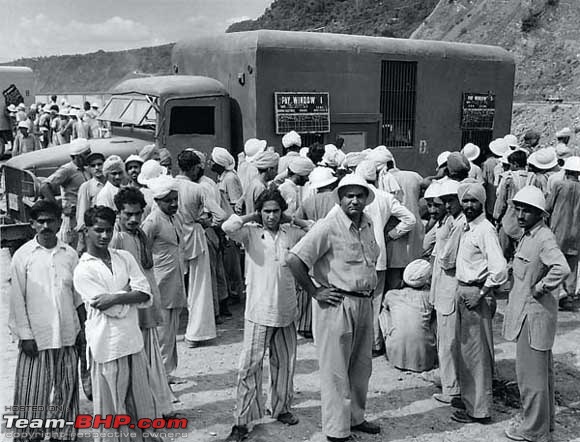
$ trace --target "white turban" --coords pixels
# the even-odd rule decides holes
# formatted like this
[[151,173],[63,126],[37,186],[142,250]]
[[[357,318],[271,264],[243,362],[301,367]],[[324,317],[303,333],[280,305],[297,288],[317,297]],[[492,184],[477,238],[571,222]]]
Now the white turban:
[[366,159],[367,154],[364,152],[350,152],[345,155],[345,158],[342,164],[343,166],[349,168],[356,167],[360,164],[359,163]]
[[277,153],[268,151],[262,151],[255,156],[253,162],[254,166],[258,169],[266,169],[276,167],[278,166],[279,156]]
[[380,146],[374,149],[369,152],[367,156],[367,160],[373,161],[377,164],[377,168],[380,170],[386,166],[389,161],[394,161],[394,158],[391,152],[383,146]]
[[211,159],[217,164],[223,167],[227,170],[233,170],[235,165],[235,161],[232,155],[225,149],[221,147],[214,147],[214,148],[211,154]]
[[309,147],[304,147],[300,149],[299,154],[300,156],[304,157],[308,157],[309,149]]
[[152,160],[148,160],[142,165],[140,174],[138,176],[137,180],[140,184],[144,185],[148,185],[149,181],[167,173],[167,169],[165,167],[161,166],[159,162],[151,159]]
[[250,138],[245,142],[244,147],[244,152],[247,157],[248,161],[258,153],[265,150],[267,145],[267,141],[254,138]]
[[306,177],[314,170],[315,166],[313,162],[308,158],[304,158],[299,156],[295,156],[290,162],[288,166],[289,170],[297,175]]
[[286,148],[288,148],[292,146],[296,146],[300,148],[302,146],[301,139],[300,135],[296,132],[294,131],[290,131],[283,136],[282,141],[282,145]]
[[403,279],[406,285],[415,288],[420,288],[428,284],[431,276],[431,266],[428,261],[421,259],[417,259],[408,264],[404,271],[403,275]]
[[374,161],[365,160],[360,162],[356,168],[355,173],[363,178],[369,182],[375,182],[377,179],[377,167]]
[[91,151],[91,148],[88,140],[84,138],[77,138],[70,143],[70,155],[79,155]]
[[123,172],[125,171],[125,166],[123,160],[117,155],[110,155],[105,161],[103,165],[103,174],[106,175],[114,171],[118,171]]
[[471,179],[465,179],[459,186],[457,191],[459,200],[462,201],[466,196],[470,196],[474,198],[479,201],[483,205],[485,205],[486,198],[486,194],[485,189],[483,185]]
[[143,147],[139,154],[140,157],[145,161],[152,159],[159,158],[159,150],[155,144],[150,144]]
[[172,191],[178,191],[176,180],[172,177],[168,175],[161,175],[156,178],[149,180],[147,184],[148,187],[151,191],[154,199],[161,199],[165,197]]

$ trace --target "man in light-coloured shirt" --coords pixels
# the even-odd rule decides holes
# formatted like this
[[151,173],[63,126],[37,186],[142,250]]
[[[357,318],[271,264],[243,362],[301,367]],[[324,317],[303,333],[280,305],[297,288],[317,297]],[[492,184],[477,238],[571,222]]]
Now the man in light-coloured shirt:
[[272,417],[288,425],[295,425],[299,421],[290,411],[293,394],[293,381],[297,344],[295,322],[297,315],[297,302],[294,278],[285,263],[287,253],[304,235],[304,231],[286,223],[291,220],[283,214],[286,204],[279,191],[270,189],[263,192],[256,201],[256,213],[241,216],[233,215],[221,226],[227,234],[244,245],[247,258],[246,278],[247,288],[243,351],[240,357],[235,424],[227,441],[241,441],[247,436],[249,423],[264,416],[264,407],[262,403],[262,361],[268,348],[271,356],[270,362]]
[[507,280],[507,264],[502,252],[494,226],[487,220],[484,213],[485,191],[483,185],[476,183],[462,183],[457,190],[468,223],[460,241],[456,259],[456,277],[458,281],[457,298],[457,331],[461,338],[458,351],[457,365],[461,397],[466,410],[458,410],[452,416],[453,420],[464,423],[488,423],[491,417],[492,395],[492,379],[494,355],[491,318],[494,302],[493,291]]
[[518,441],[538,441],[551,440],[554,426],[555,405],[552,349],[557,329],[558,289],[570,271],[566,259],[558,246],[555,236],[545,224],[542,218],[547,215],[545,198],[541,190],[531,185],[520,190],[513,198],[518,220],[525,232],[517,247],[513,265],[514,284],[510,293],[504,321],[504,337],[511,341],[517,341],[516,360],[516,370],[523,411],[521,420],[516,422],[505,430],[506,437]]
[[170,381],[174,383],[175,379],[172,375],[178,364],[177,345],[177,334],[181,310],[187,306],[182,252],[179,239],[178,221],[175,216],[178,209],[178,191],[177,184],[173,178],[167,175],[162,175],[147,182],[155,202],[155,206],[142,224],[142,228],[152,246],[153,268],[161,296],[161,312],[163,316],[163,324],[158,329],[160,347],[165,367]]
[[[85,313],[82,301],[73,288],[73,272],[78,260],[76,252],[58,239],[56,234],[61,222],[61,209],[56,202],[41,200],[32,205],[30,215],[36,236],[16,251],[11,263],[10,312],[9,326],[13,336],[19,340],[19,352],[16,371],[14,403],[18,410],[18,417],[22,419],[46,419],[51,409],[62,410],[63,415],[59,416],[67,421],[74,421],[79,410],[78,375],[77,371],[78,355],[76,346],[83,338],[81,331]],[[76,440],[76,430],[71,426],[61,429],[45,430],[53,440]],[[45,429],[26,429],[14,440],[40,440],[44,438]],[[33,410],[25,407],[39,407]]]
[[60,195],[62,189],[63,199],[62,203],[63,213],[63,222],[59,233],[66,243],[76,248],[77,239],[76,230],[76,209],[79,189],[82,184],[90,179],[90,174],[85,169],[87,158],[91,151],[89,142],[85,139],[78,138],[71,143],[69,149],[71,161],[62,166],[46,179],[39,189],[41,194],[46,200],[56,201],[56,195]]
[[86,246],[84,236],[84,213],[90,208],[95,206],[95,198],[105,185],[106,179],[103,173],[103,166],[105,159],[104,154],[95,152],[90,154],[87,158],[88,169],[92,177],[81,185],[78,191],[76,215],[76,228],[78,235],[77,251],[80,255],[86,250]]
[[[128,251],[109,249],[116,218],[114,210],[100,206],[88,210],[85,214],[87,249],[74,272],[74,288],[81,296],[87,309],[86,337],[91,357],[91,375],[93,391],[93,411],[95,415],[108,415],[129,414],[134,424],[138,419],[160,417],[162,412],[156,402],[148,382],[149,377],[143,339],[138,320],[138,308],[150,307],[152,301],[151,290],[147,281],[134,257]],[[104,432],[94,440],[109,440]],[[127,425],[115,431],[130,432]],[[139,437],[141,430],[135,428],[133,432]]]
[[374,328],[373,357],[379,356],[385,353],[385,342],[380,328],[379,317],[384,298],[387,264],[386,243],[384,230],[391,216],[397,219],[398,223],[387,232],[387,237],[391,240],[398,239],[412,230],[416,222],[416,217],[392,195],[375,187],[377,180],[377,172],[376,162],[364,160],[356,168],[355,173],[364,178],[375,194],[375,199],[365,207],[364,212],[372,221],[376,241],[380,248],[380,252],[376,266],[378,282],[373,294],[373,324]]
[[32,152],[40,149],[40,144],[37,137],[34,134],[30,132],[30,128],[27,121],[22,121],[18,123],[18,133],[14,141],[14,146],[12,150],[12,156],[16,156],[23,153]]
[[103,165],[103,173],[107,181],[95,199],[95,206],[105,206],[110,208],[113,210],[117,210],[113,199],[118,192],[125,177],[125,166],[123,160],[117,155],[110,155],[105,161]]
[[[352,430],[375,434],[380,432],[380,426],[366,421],[364,417],[368,384],[372,370],[372,349],[373,333],[372,294],[377,284],[376,264],[380,251],[375,238],[372,222],[364,212],[364,208],[374,200],[374,192],[362,177],[355,174],[344,176],[336,190],[340,203],[331,210],[325,218],[315,225],[289,253],[287,263],[299,284],[317,301],[313,302],[314,316],[314,337],[318,352],[320,369],[323,430],[330,442],[349,441]],[[309,269],[313,270],[313,277],[321,286],[317,288],[309,275]]]
[[254,204],[258,197],[267,187],[270,181],[274,179],[276,175],[278,164],[279,156],[276,152],[264,151],[256,155],[253,162],[258,171],[258,175],[251,181],[247,189],[245,189],[243,197],[239,199],[235,206],[236,212],[239,214],[244,213],[244,208],[246,214],[254,213],[255,209]]
[[144,160],[138,155],[133,154],[128,157],[125,161],[125,170],[126,174],[130,181],[127,186],[139,189],[143,187],[138,181],[139,174],[141,173],[142,165],[144,164]]
[[286,214],[293,217],[301,204],[302,198],[302,190],[308,179],[308,177],[314,168],[314,165],[310,159],[303,157],[297,156],[291,159],[287,169],[287,177],[283,183],[279,186],[279,190],[286,202],[288,206]]
[[267,141],[254,138],[249,138],[244,145],[244,152],[239,154],[238,159],[238,165],[237,172],[241,182],[244,193],[247,189],[249,184],[259,173],[253,163],[256,155],[266,149]]
[[281,174],[286,172],[290,164],[295,158],[299,157],[299,152],[302,145],[301,137],[298,133],[294,131],[290,131],[282,137],[282,145],[285,151],[283,156],[281,156],[279,161],[277,174]]

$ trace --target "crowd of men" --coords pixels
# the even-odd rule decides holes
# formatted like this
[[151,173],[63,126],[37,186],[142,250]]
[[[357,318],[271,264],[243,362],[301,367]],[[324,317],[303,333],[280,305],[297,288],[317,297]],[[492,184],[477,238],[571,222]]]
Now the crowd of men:
[[14,157],[21,154],[55,146],[66,144],[77,138],[91,139],[105,137],[107,129],[105,123],[96,119],[99,114],[99,103],[85,101],[82,107],[71,104],[62,99],[59,105],[57,101],[57,96],[53,95],[48,103],[34,103],[27,107],[23,102],[17,105],[11,104],[5,108],[5,118],[10,122],[11,130],[2,132],[0,136],[0,159],[7,151]]
[[[181,151],[176,157],[152,144],[125,159],[93,152],[87,138],[75,138],[70,145],[71,159],[44,182],[30,215],[37,236],[13,254],[11,289],[11,328],[20,348],[16,376],[15,404],[61,405],[71,422],[78,411],[80,382],[97,415],[129,414],[133,419],[173,415],[176,399],[171,389],[179,363],[177,341],[182,310],[187,309],[186,346],[210,345],[233,302],[245,302],[243,348],[240,356],[234,425],[227,441],[247,439],[251,424],[267,414],[262,392],[263,358],[269,350],[271,417],[289,426],[300,422],[292,410],[293,384],[298,335],[314,340],[319,358],[323,431],[329,441],[350,441],[352,432],[380,433],[380,426],[364,418],[373,357],[384,355],[398,369],[422,372],[442,388],[433,398],[457,408],[450,418],[458,422],[486,424],[491,421],[494,351],[491,321],[496,311],[496,292],[510,290],[504,321],[504,338],[517,342],[516,369],[523,411],[504,431],[509,440],[548,441],[554,429],[554,402],[552,348],[556,331],[558,304],[566,310],[575,296],[580,231],[574,221],[580,213],[580,158],[568,144],[573,133],[561,130],[556,147],[540,147],[538,134],[527,132],[521,144],[513,134],[490,142],[487,159],[482,161],[480,147],[470,143],[458,151],[439,154],[433,177],[397,168],[394,155],[384,146],[344,154],[340,144],[302,146],[300,134],[291,131],[282,138],[283,157],[264,140],[248,139],[237,162],[227,149],[214,147],[209,158],[194,147]],[[50,433],[51,440],[75,440],[75,429],[71,427]],[[20,439],[39,440],[46,430],[29,428]],[[46,417],[46,409],[19,411],[21,417]],[[203,173],[208,165],[218,181]]]

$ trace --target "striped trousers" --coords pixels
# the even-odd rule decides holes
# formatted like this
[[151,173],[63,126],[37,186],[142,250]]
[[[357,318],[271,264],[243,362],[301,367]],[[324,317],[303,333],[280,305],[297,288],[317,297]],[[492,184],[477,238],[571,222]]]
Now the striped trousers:
[[[36,357],[30,357],[20,350],[17,362],[14,401],[15,406],[32,405],[43,406],[45,410],[39,411],[28,410],[16,412],[20,418],[33,419],[44,419],[51,418],[74,422],[79,410],[79,381],[77,369],[78,359],[77,349],[73,346],[63,347],[64,348],[41,350]],[[14,440],[22,440],[43,439],[46,431],[50,438],[64,440],[76,440],[77,434],[73,426],[66,426],[62,429],[23,429],[20,435]],[[47,411],[48,406],[54,406],[56,411]]]
[[300,333],[312,333],[312,299],[310,295],[297,283],[296,284],[297,304],[298,308],[299,316],[297,320],[297,331]]
[[243,349],[240,360],[237,390],[237,406],[235,414],[235,425],[245,425],[264,416],[264,409],[262,389],[263,360],[267,349],[269,349],[270,375],[270,392],[272,415],[275,418],[282,414],[290,411],[291,404],[293,397],[293,380],[296,358],[297,337],[294,323],[284,327],[271,327],[258,324],[245,320]]

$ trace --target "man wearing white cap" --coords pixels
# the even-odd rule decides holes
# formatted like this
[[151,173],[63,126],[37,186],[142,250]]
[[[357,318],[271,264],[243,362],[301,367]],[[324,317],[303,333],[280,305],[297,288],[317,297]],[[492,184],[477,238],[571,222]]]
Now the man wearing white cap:
[[[380,433],[380,426],[364,420],[368,384],[372,369],[372,346],[373,334],[372,311],[372,294],[377,284],[376,265],[380,250],[375,238],[372,222],[364,213],[365,206],[374,200],[374,192],[363,178],[355,174],[349,174],[342,179],[337,189],[337,193],[340,203],[331,210],[325,219],[316,224],[290,252],[286,261],[298,283],[314,298],[314,335],[319,357],[321,388],[323,430],[330,442],[348,441],[353,430],[374,434]],[[314,278],[321,286],[317,288],[308,274],[310,268],[313,272]]]
[[437,239],[437,232],[443,227],[447,213],[443,201],[439,198],[439,194],[442,183],[433,181],[426,189],[423,197],[427,205],[427,209],[429,217],[425,226],[426,231],[423,243],[423,258],[430,260],[434,256],[434,252]]
[[282,143],[284,150],[285,154],[280,158],[278,166],[278,174],[285,173],[290,163],[294,158],[299,156],[299,152],[302,145],[301,137],[298,133],[294,131],[290,131],[282,137]]
[[18,122],[18,133],[14,141],[12,152],[12,157],[19,155],[23,153],[32,152],[40,149],[40,144],[37,138],[34,134],[30,132],[29,124],[25,121]]
[[258,171],[258,175],[251,181],[247,189],[244,190],[244,194],[235,205],[236,213],[240,214],[245,208],[245,213],[249,214],[254,212],[254,204],[258,197],[267,187],[270,181],[274,179],[277,173],[279,159],[279,155],[277,153],[268,151],[262,151],[255,155],[253,163]]
[[555,183],[552,191],[549,195],[546,209],[550,216],[550,227],[555,236],[558,245],[564,254],[571,271],[564,284],[560,294],[560,308],[567,310],[573,309],[572,299],[576,294],[578,262],[580,251],[580,230],[577,223],[580,218],[580,157],[571,157],[566,160],[563,169],[565,173],[564,179]]
[[432,306],[430,302],[429,283],[431,276],[431,267],[428,261],[419,259],[410,263],[405,269],[403,276],[405,287],[387,292],[385,298],[381,315],[385,320],[385,325],[388,325],[388,332],[386,340],[386,350],[387,358],[392,365],[399,369],[420,372],[431,370],[435,364],[436,356],[436,339],[433,329]]
[[117,155],[110,155],[105,161],[103,165],[103,173],[107,181],[104,186],[95,198],[95,206],[106,206],[116,211],[116,206],[114,202],[114,197],[118,192],[125,177],[125,166],[123,160]]
[[79,138],[73,141],[69,147],[69,152],[71,157],[71,161],[65,164],[58,169],[44,181],[40,188],[40,194],[46,199],[55,201],[55,194],[60,194],[62,188],[63,198],[62,202],[63,212],[63,222],[60,233],[65,242],[75,248],[77,244],[77,236],[75,231],[76,223],[76,211],[78,191],[82,183],[90,179],[90,174],[85,170],[86,160],[91,151],[90,145],[88,140]]
[[521,419],[506,429],[505,434],[509,439],[517,441],[538,441],[551,440],[555,424],[555,406],[552,349],[557,329],[557,302],[559,286],[569,274],[570,270],[553,234],[543,221],[546,207],[544,196],[540,190],[532,186],[527,186],[520,190],[512,199],[517,211],[518,222],[525,232],[518,245],[513,265],[514,284],[510,293],[504,321],[504,336],[508,340],[517,342],[516,357],[516,371],[522,406]]
[[570,141],[573,134],[572,130],[568,127],[565,127],[557,132],[556,134],[556,138],[558,143],[562,143],[568,145]]
[[138,178],[141,171],[142,165],[144,164],[144,160],[138,155],[133,154],[125,159],[125,171],[129,179],[128,187],[132,187],[138,189],[142,188],[144,186],[138,182]]
[[[298,209],[295,215],[297,219],[307,220],[311,222],[316,222],[324,218],[338,202],[336,192],[333,192],[337,184],[338,179],[335,175],[333,170],[327,167],[318,166],[310,173],[308,182],[310,190],[315,192],[304,199]],[[310,339],[313,337],[312,332],[312,299],[309,294],[300,287],[297,291],[299,315],[297,322],[297,332],[306,338]]]
[[431,298],[437,314],[437,349],[439,360],[439,373],[441,381],[442,393],[433,394],[433,398],[440,402],[448,404],[461,394],[456,361],[459,343],[458,337],[456,333],[458,317],[456,295],[458,284],[456,273],[457,251],[467,223],[466,217],[462,210],[458,195],[459,182],[452,180],[448,180],[441,184],[438,194],[444,205],[448,215],[442,228],[437,231],[436,243],[434,253],[433,274],[431,288]]
[[290,216],[294,215],[301,204],[302,198],[302,189],[308,180],[308,177],[315,167],[312,161],[308,158],[301,157],[298,155],[290,160],[287,171],[287,177],[284,182],[279,186],[279,190],[287,203],[288,207],[285,213]]
[[490,156],[482,163],[482,173],[484,186],[486,190],[486,213],[488,219],[492,219],[496,197],[497,187],[496,185],[499,181],[499,175],[502,171],[500,160],[501,157],[506,154],[509,149],[508,145],[503,138],[499,138],[490,142],[489,145]]
[[514,195],[522,188],[526,185],[531,174],[525,170],[527,154],[522,150],[516,150],[506,155],[511,169],[505,173],[499,184],[493,215],[497,225],[500,225],[499,236],[500,241],[504,255],[509,260],[513,254],[516,241],[521,237],[522,231],[518,224],[514,209],[510,202]]
[[472,143],[467,143],[460,152],[469,160],[470,165],[470,169],[467,177],[474,179],[479,182],[483,182],[483,176],[482,169],[477,165],[473,162],[479,158],[481,152],[480,147]]
[[178,222],[175,216],[178,210],[178,188],[175,179],[167,175],[161,175],[156,178],[149,180],[147,184],[155,201],[155,206],[142,224],[142,229],[152,246],[153,266],[155,276],[161,295],[161,311],[163,318],[163,324],[158,329],[160,348],[163,360],[170,382],[174,380],[172,374],[178,365],[177,344],[176,338],[181,310],[187,306],[183,264],[178,226]]
[[239,154],[238,171],[238,175],[242,184],[243,191],[245,192],[251,181],[259,174],[253,162],[257,154],[265,150],[267,145],[266,140],[261,140],[254,138],[249,138],[244,145],[244,154]]
[[529,185],[533,185],[541,189],[545,196],[547,196],[548,190],[548,177],[558,171],[558,160],[556,152],[553,147],[538,149],[528,157],[528,168],[530,175],[527,184]]
[[[380,328],[379,317],[384,297],[387,266],[387,258],[385,237],[389,240],[396,240],[411,231],[417,221],[414,215],[406,208],[392,195],[376,188],[377,176],[376,162],[365,160],[358,164],[355,173],[364,178],[375,195],[374,200],[364,208],[364,212],[372,221],[376,241],[380,249],[380,253],[376,263],[377,279],[377,285],[373,293],[373,318],[374,336],[372,350],[375,357],[385,353],[385,342]],[[397,224],[388,230],[385,236],[385,227],[391,216],[398,220]]]
[[488,423],[491,417],[492,395],[492,381],[494,353],[491,319],[494,301],[493,291],[507,280],[507,263],[503,255],[494,226],[487,220],[484,213],[485,191],[483,185],[476,183],[462,183],[458,189],[458,196],[468,223],[460,241],[456,261],[456,277],[458,281],[457,298],[457,334],[461,337],[457,357],[457,365],[461,397],[466,410],[457,410],[452,416],[453,420],[464,423]]

